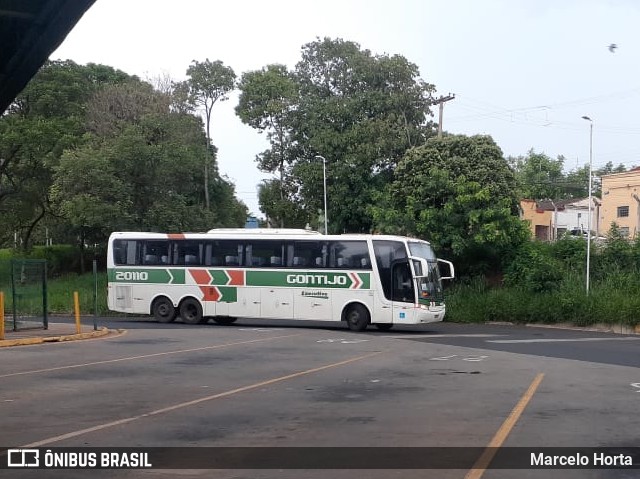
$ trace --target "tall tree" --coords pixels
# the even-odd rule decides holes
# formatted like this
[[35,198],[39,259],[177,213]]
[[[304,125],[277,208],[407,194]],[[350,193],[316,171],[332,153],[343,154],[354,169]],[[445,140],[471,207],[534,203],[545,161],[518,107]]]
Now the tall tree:
[[131,77],[122,72],[106,66],[91,64],[82,67],[71,61],[57,61],[46,63],[0,119],[0,157],[3,161],[0,167],[0,208],[3,218],[3,226],[0,230],[0,243],[5,242],[16,232],[23,247],[28,248],[40,225],[52,219],[52,214],[49,193],[53,172],[64,150],[78,146],[84,141],[86,103],[95,92],[107,84],[116,84]]
[[[229,97],[229,93],[235,89],[236,75],[232,68],[224,65],[221,61],[217,60],[212,62],[208,58],[203,62],[193,61],[187,70],[188,79],[186,83],[191,101],[197,106],[203,108],[205,115],[206,139],[208,148],[212,147],[210,132],[211,114],[213,106],[219,101],[226,101]],[[213,154],[204,162],[204,191],[206,208],[210,209],[209,186],[209,178],[210,162],[213,157]],[[184,91],[184,85],[179,85],[176,89],[180,92]]]
[[91,104],[92,113],[90,117],[100,119],[95,135],[83,147],[65,152],[56,173],[52,193],[54,203],[82,238],[102,242],[112,230],[202,231],[215,226],[240,226],[246,217],[246,207],[235,199],[233,185],[218,175],[213,162],[212,181],[208,189],[218,205],[215,211],[206,208],[201,187],[203,171],[200,165],[208,155],[201,118],[172,111],[165,94],[154,91],[147,83],[140,82],[111,87],[99,93]]
[[[282,114],[279,118],[283,138],[271,142],[271,148],[259,156],[261,166],[271,172],[279,172],[284,195],[281,212],[289,205],[300,205],[309,221],[318,228],[318,210],[323,210],[323,182],[322,163],[316,160],[317,154],[327,159],[329,232],[353,232],[370,231],[373,221],[367,208],[375,193],[387,184],[397,163],[408,148],[423,143],[431,132],[428,122],[430,99],[434,87],[420,79],[417,66],[401,56],[375,55],[354,42],[325,38],[302,46],[302,58],[289,77],[284,67],[268,67],[251,79],[262,87],[268,79],[278,79],[277,88],[262,88],[252,97],[260,99],[255,110],[240,106],[238,114],[254,110],[254,128],[264,128],[268,119],[267,106],[275,106]],[[294,83],[298,94],[292,95]]]
[[375,55],[354,42],[324,38],[302,46],[302,59],[296,66],[296,74],[300,87],[300,105],[295,115],[294,141],[300,148],[300,161],[294,167],[294,174],[299,176],[301,187],[300,194],[313,212],[321,209],[323,195],[320,165],[314,168],[307,164],[317,153],[327,159],[329,226],[330,231],[368,232],[372,226],[372,220],[367,208],[376,192],[390,180],[392,171],[406,150],[414,145],[423,143],[429,133],[426,123],[433,86],[420,79],[418,67],[400,55]]
[[[261,192],[268,206],[262,203],[264,212],[281,227],[288,225],[295,221],[299,215],[290,208],[291,202],[286,198],[285,165],[294,161],[291,139],[291,116],[298,101],[298,84],[284,65],[269,65],[261,70],[244,73],[239,83],[240,96],[236,111],[241,120],[261,133],[266,132],[271,148],[256,157],[260,170],[267,172],[278,172],[280,181],[261,185]],[[276,198],[270,195],[274,186],[279,186],[279,194]]]

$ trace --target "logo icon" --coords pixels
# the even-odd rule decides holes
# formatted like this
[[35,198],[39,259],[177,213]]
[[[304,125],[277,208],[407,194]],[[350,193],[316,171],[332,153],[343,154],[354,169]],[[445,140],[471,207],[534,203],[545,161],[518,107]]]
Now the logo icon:
[[39,449],[8,449],[8,467],[39,467]]

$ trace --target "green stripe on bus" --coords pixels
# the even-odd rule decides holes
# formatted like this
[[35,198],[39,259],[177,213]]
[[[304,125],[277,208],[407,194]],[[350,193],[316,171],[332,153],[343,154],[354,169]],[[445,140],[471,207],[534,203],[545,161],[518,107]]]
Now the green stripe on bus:
[[370,273],[346,273],[295,271],[252,271],[250,270],[246,272],[246,286],[298,287],[304,288],[313,287],[317,288],[362,289],[370,289]]
[[220,291],[221,295],[217,302],[227,302],[232,303],[237,302],[237,287],[225,287],[219,286],[218,289]]
[[119,268],[108,270],[108,279],[110,282],[129,283],[150,283],[169,284],[173,279],[173,284],[184,284],[184,271],[180,270],[171,270],[171,274],[168,269],[123,269]]

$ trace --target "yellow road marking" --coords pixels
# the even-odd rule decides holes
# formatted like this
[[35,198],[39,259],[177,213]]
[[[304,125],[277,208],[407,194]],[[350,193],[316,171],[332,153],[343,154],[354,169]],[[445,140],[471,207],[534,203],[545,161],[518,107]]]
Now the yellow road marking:
[[49,438],[19,447],[26,448],[38,447],[72,438],[89,433],[132,422],[144,418],[155,416],[198,404],[266,386],[280,382],[314,373],[365,359],[381,354],[382,350],[330,364],[306,370],[267,380],[208,396],[159,409],[146,413],[114,421],[88,428]]
[[268,341],[298,336],[303,333],[265,338],[235,342],[217,345],[188,349],[171,351],[135,356],[85,363],[28,371],[0,375],[1,378],[40,373],[68,369],[76,368],[134,360],[178,354],[192,352],[208,350],[220,349],[237,345]]
[[538,373],[527,390],[513,409],[510,414],[496,433],[491,441],[485,449],[483,453],[473,466],[471,470],[465,475],[465,479],[480,479],[489,465],[493,458],[508,436],[539,386],[544,376],[544,373]]

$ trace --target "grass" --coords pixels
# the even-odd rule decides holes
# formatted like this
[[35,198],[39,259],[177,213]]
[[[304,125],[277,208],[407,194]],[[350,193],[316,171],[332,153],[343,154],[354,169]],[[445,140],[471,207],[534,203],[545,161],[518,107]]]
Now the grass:
[[553,291],[535,292],[516,287],[489,288],[480,279],[465,285],[458,285],[450,289],[447,296],[447,321],[479,323],[490,321],[503,321],[521,323],[539,323],[550,324],[562,322],[583,326],[599,323],[613,324],[636,325],[640,323],[640,289],[637,279],[632,277],[626,278],[621,275],[612,275],[603,280],[593,282],[590,288],[590,295],[586,295],[584,282],[577,276],[568,276]]
[[[82,315],[94,314],[94,299],[95,281],[92,273],[81,275],[71,274],[51,279],[47,283],[48,313],[59,314],[74,314],[73,292],[77,291],[79,295],[80,309]],[[17,302],[19,314],[42,314],[42,285],[32,283],[17,286]],[[97,293],[98,299],[98,315],[109,314],[107,307],[107,277],[105,272],[99,272]],[[10,285],[6,284],[0,284],[0,290],[5,292],[5,311],[8,315],[13,309],[13,300]]]

